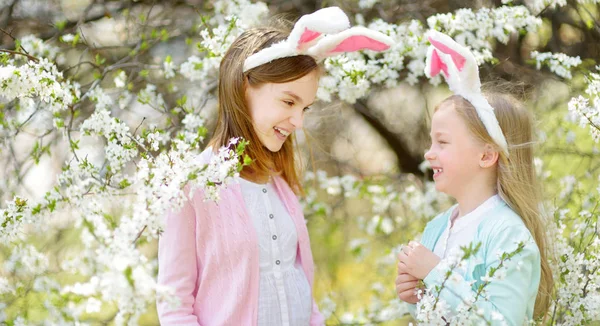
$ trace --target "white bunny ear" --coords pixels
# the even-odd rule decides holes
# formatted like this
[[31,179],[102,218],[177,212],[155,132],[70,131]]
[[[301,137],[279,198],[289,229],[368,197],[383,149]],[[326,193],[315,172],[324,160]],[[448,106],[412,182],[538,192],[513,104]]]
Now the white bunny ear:
[[[318,61],[326,57],[345,52],[352,52],[367,49],[375,51],[383,51],[389,49],[393,42],[391,38],[379,32],[362,27],[356,27],[349,29],[349,19],[339,7],[330,7],[319,10],[312,14],[301,17],[298,21],[287,39],[262,50],[248,57],[244,62],[243,72],[277,59],[298,55],[310,55]],[[329,35],[322,37],[323,34]]]
[[388,36],[380,32],[374,31],[361,26],[357,26],[333,35],[328,35],[319,40],[315,45],[307,49],[308,54],[320,60],[325,58],[331,56],[346,52],[353,52],[366,49],[376,51],[384,51],[390,48],[394,41]]
[[338,7],[327,7],[319,10],[311,14],[302,16],[296,23],[288,38],[288,43],[299,50],[303,50],[307,48],[312,44],[323,34],[328,34],[337,33],[350,27],[350,23],[346,14]]
[[427,53],[425,65],[426,65],[425,70],[425,74],[428,78],[432,78],[438,75],[440,71],[444,72],[445,77],[448,78],[448,70],[447,66],[441,58],[439,52],[432,46],[430,46]]
[[[467,90],[471,92],[480,92],[480,83],[478,66],[474,56],[469,49],[459,44],[449,36],[433,30],[427,33],[427,37],[434,49],[428,58],[430,61],[429,74],[439,69],[443,72],[450,87],[455,93],[462,92],[461,90]],[[454,75],[449,71],[450,67],[457,71]]]
[[427,37],[433,47],[434,47],[439,51],[443,53],[447,54],[451,56],[454,63],[459,71],[462,71],[465,64],[471,64],[477,66],[476,60],[471,52],[466,48],[455,41],[449,36],[433,30],[429,32]]
[[492,107],[480,91],[481,83],[479,77],[479,69],[473,54],[466,48],[456,42],[450,37],[436,31],[429,31],[428,38],[431,44],[428,50],[426,61],[425,74],[431,79],[442,71],[450,89],[456,94],[461,96],[472,104],[491,138],[500,146],[507,157],[509,156],[508,145]]
[[244,63],[243,71],[245,72],[253,68],[280,58],[303,54],[307,48],[313,44],[325,33],[336,33],[350,28],[350,23],[345,13],[338,7],[327,7],[319,10],[311,14],[302,16],[295,24],[290,34],[287,39],[255,53],[247,58]]

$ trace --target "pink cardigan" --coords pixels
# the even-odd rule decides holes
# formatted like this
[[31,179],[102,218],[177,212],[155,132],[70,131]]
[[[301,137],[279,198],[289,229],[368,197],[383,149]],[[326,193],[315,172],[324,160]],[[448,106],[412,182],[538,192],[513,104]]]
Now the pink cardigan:
[[[174,288],[176,296],[181,300],[181,306],[171,310],[165,302],[157,302],[158,315],[161,325],[192,325],[215,326],[230,325],[241,326],[257,324],[259,272],[259,248],[255,230],[246,209],[239,184],[235,183],[220,192],[220,202],[203,201],[202,191],[198,190],[179,212],[167,214],[165,231],[160,235],[158,257],[159,267],[157,284]],[[285,181],[279,177],[274,177],[274,187],[290,214],[296,227],[298,238],[297,258],[312,288],[313,282],[314,266],[307,228],[301,207],[297,198]],[[310,326],[324,325],[324,319],[313,300],[313,305]],[[207,150],[201,154],[201,162],[207,163]]]

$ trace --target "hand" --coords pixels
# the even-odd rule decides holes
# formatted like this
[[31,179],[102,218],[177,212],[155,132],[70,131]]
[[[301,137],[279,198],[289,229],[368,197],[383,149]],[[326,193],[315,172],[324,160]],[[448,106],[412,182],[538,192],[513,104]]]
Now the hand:
[[396,286],[396,291],[398,296],[401,300],[412,304],[416,304],[420,300],[417,295],[417,288],[419,284],[420,280],[406,273],[399,272],[395,282]]
[[416,241],[412,241],[406,246],[404,246],[398,257],[399,261],[398,265],[399,273],[402,272],[407,273],[418,279],[424,279],[437,264],[439,263],[441,259],[431,251]]

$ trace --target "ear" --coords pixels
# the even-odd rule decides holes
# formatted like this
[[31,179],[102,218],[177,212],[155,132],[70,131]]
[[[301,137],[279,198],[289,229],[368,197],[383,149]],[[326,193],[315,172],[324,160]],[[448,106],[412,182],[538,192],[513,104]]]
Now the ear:
[[318,38],[323,34],[328,34],[337,33],[349,28],[350,24],[349,20],[345,13],[338,7],[327,7],[319,10],[311,14],[302,16],[296,23],[288,38],[288,41],[291,46],[301,51],[306,49],[310,46],[315,43]]
[[307,50],[308,54],[320,59],[346,52],[354,52],[362,50],[384,51],[389,49],[394,42],[390,37],[382,33],[365,28],[361,26],[357,26],[339,33],[338,34],[328,35],[321,39],[312,47]]
[[499,155],[498,151],[494,149],[494,147],[490,144],[485,144],[483,148],[479,162],[480,167],[485,169],[486,168],[490,168],[494,166],[498,161],[499,157]]

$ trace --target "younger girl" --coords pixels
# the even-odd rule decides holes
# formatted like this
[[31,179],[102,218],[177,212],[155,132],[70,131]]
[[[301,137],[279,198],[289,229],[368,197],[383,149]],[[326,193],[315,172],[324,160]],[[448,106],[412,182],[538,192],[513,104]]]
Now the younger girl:
[[[421,279],[425,285],[427,292],[437,294],[440,288],[439,299],[447,305],[449,311],[440,322],[452,322],[458,313],[476,297],[475,307],[461,311],[474,315],[483,313],[482,318],[495,324],[501,320],[510,325],[521,325],[534,318],[543,317],[547,310],[553,285],[552,276],[547,259],[544,227],[538,207],[540,201],[533,161],[532,142],[532,118],[525,108],[509,97],[495,94],[481,95],[477,63],[471,53],[444,34],[432,32],[429,38],[431,45],[427,59],[427,76],[434,76],[441,71],[455,95],[448,98],[438,105],[432,118],[431,131],[432,146],[425,155],[433,170],[436,189],[456,198],[457,204],[428,223],[420,243],[412,241],[399,254],[398,272],[396,287],[400,299],[413,304],[420,301],[414,291]],[[474,255],[467,258],[462,268],[448,272],[448,264],[439,262],[452,255],[463,256],[460,247],[480,246]],[[501,253],[517,253],[508,260]],[[501,265],[491,279],[489,274]]]
[[219,76],[219,114],[216,129],[207,149],[198,157],[198,164],[207,164],[214,150],[226,145],[232,137],[243,137],[250,142],[245,151],[254,161],[241,172],[241,178],[220,193],[220,202],[205,201],[201,190],[179,211],[166,216],[166,227],[159,240],[159,261],[158,284],[174,289],[181,306],[172,308],[165,302],[156,303],[161,325],[245,326],[250,325],[290,325],[294,326],[323,325],[325,320],[316,307],[312,293],[314,267],[308,233],[303,214],[296,195],[302,191],[294,160],[293,131],[302,128],[304,113],[315,100],[320,74],[318,60],[337,53],[367,49],[380,51],[389,48],[392,39],[382,34],[362,28],[349,28],[348,18],[339,8],[331,7],[301,18],[290,33],[282,28],[268,27],[250,29],[237,38],[222,59]]

